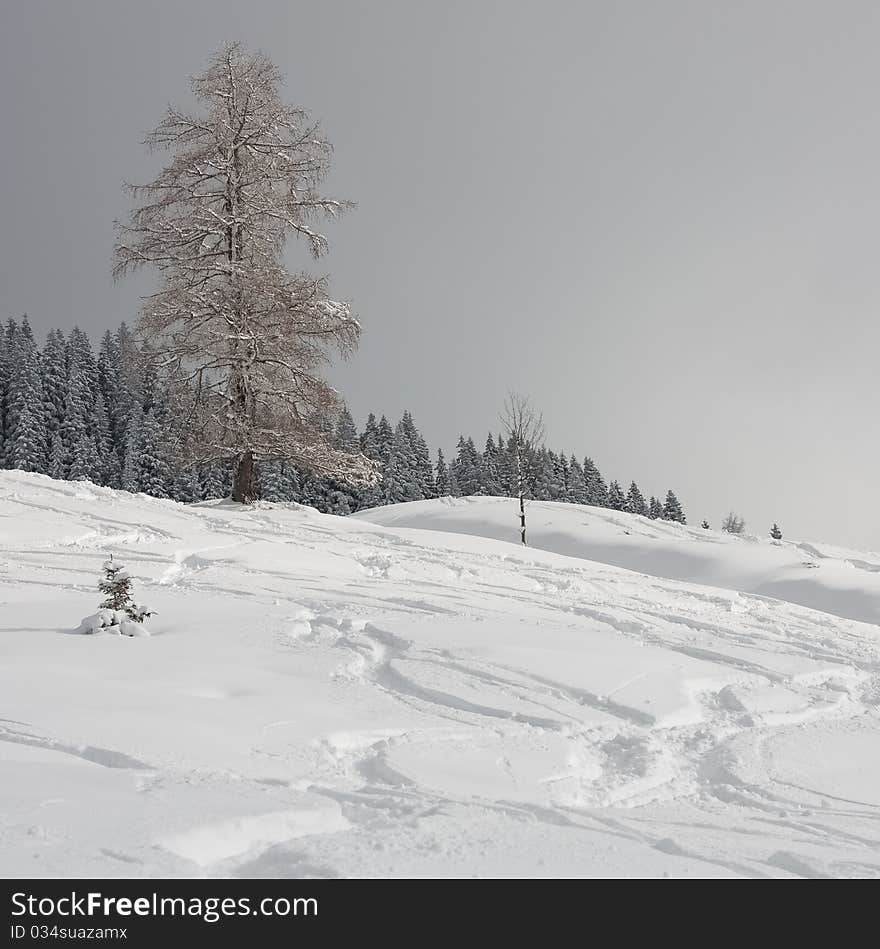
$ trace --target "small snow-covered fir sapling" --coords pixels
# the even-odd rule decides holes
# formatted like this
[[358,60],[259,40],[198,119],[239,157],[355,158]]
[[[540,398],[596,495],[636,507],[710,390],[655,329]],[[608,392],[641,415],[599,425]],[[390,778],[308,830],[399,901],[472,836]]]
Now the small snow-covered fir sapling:
[[131,579],[128,572],[121,563],[114,562],[111,554],[109,559],[102,565],[105,575],[99,584],[99,591],[105,595],[104,601],[100,604],[100,608],[128,612],[134,605],[131,595]]
[[122,611],[131,619],[138,623],[142,623],[147,618],[153,615],[153,611],[141,606],[134,602],[131,596],[131,579],[129,574],[122,564],[114,563],[112,556],[104,564],[105,577],[99,584],[100,592],[106,594],[100,608]]
[[701,524],[702,529],[710,529],[710,525],[708,521],[704,519]]
[[771,538],[777,541],[783,539],[783,534],[781,530],[778,525],[775,521],[770,531]]
[[99,590],[105,597],[96,613],[83,619],[77,631],[88,634],[104,631],[118,635],[137,636],[149,636],[148,632],[142,624],[147,617],[153,615],[151,611],[135,603],[131,595],[131,576],[122,564],[113,561],[112,555],[103,565],[104,576],[99,585]]

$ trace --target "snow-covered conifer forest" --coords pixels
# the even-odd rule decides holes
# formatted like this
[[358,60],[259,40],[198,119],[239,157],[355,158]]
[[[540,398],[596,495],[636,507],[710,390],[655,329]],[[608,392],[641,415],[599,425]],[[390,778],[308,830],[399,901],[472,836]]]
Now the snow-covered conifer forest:
[[[9,319],[0,333],[0,456],[2,466],[68,480],[78,480],[187,503],[230,496],[233,467],[228,460],[196,461],[183,456],[186,417],[175,409],[170,390],[157,371],[148,346],[139,343],[126,324],[104,334],[95,352],[89,337],[76,327],[67,334],[53,329],[41,348],[26,319]],[[361,454],[377,465],[374,483],[354,487],[342,477],[308,471],[289,458],[268,459],[255,464],[256,497],[269,501],[295,501],[328,513],[345,514],[380,505],[450,496],[516,496],[517,486],[514,441],[501,434],[501,423],[478,444],[470,434],[461,436],[448,463],[441,448],[431,449],[408,411],[395,424],[369,411],[360,430],[345,405],[325,412],[319,425],[330,447],[341,455]],[[625,495],[614,480],[609,487],[592,458],[539,446],[524,461],[526,497],[592,505],[686,523],[685,514],[673,491],[663,494],[665,504],[652,497],[649,506],[634,480]]]

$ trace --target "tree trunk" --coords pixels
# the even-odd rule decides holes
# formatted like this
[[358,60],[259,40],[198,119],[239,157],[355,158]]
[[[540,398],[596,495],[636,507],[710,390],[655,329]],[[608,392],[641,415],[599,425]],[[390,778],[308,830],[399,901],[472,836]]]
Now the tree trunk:
[[517,445],[516,456],[516,468],[517,484],[519,499],[521,538],[522,545],[526,546],[526,518],[524,500],[525,487],[524,482],[524,475],[520,453]]
[[232,500],[245,504],[251,504],[256,499],[256,484],[254,460],[252,452],[247,450],[239,456],[236,465],[232,490]]

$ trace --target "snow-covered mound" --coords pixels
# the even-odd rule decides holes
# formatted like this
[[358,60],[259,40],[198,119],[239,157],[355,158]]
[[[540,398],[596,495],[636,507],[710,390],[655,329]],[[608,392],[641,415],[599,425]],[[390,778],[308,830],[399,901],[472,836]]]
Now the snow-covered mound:
[[[762,596],[640,574],[614,566],[473,535],[377,526],[363,519],[330,517],[295,505],[258,505],[248,511],[219,501],[191,507],[18,472],[0,472],[0,872],[9,876],[649,875],[880,876],[880,631],[878,627]],[[113,553],[155,609],[148,638],[72,635],[69,618],[95,611],[102,564]],[[726,545],[693,539],[690,557]],[[646,525],[645,548],[671,527]]]
[[[880,624],[880,554],[851,551],[827,545],[734,535],[592,507],[560,503],[528,501],[527,520],[529,546],[618,566],[659,577],[717,586],[727,589],[774,597],[847,618]],[[518,503],[510,499],[473,497],[414,502],[369,510],[355,515],[376,524],[399,528],[429,529],[518,542]]]
[[150,635],[147,629],[140,623],[130,618],[125,611],[102,608],[82,620],[76,630],[77,633],[89,635],[100,633],[133,637],[142,637]]

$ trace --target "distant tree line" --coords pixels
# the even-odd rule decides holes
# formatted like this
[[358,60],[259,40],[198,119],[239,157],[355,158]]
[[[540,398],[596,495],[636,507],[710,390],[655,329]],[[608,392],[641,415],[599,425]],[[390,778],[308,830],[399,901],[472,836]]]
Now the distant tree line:
[[[26,317],[0,327],[0,465],[69,480],[88,480],[101,485],[187,502],[226,497],[230,492],[232,467],[222,462],[183,465],[179,450],[187,421],[171,402],[148,347],[141,346],[124,323],[115,333],[105,332],[95,356],[89,336],[79,329],[50,331],[40,350]],[[345,406],[337,415],[324,418],[324,436],[333,448],[346,453],[361,453],[377,465],[381,476],[375,484],[360,488],[308,473],[285,461],[266,461],[257,465],[258,496],[267,501],[296,501],[329,513],[345,514],[374,506],[446,496],[517,496],[516,444],[502,435],[488,434],[481,451],[471,437],[460,436],[451,460],[440,449],[434,457],[408,410],[393,427],[385,416],[369,415],[361,432]],[[662,501],[653,495],[646,499],[635,480],[626,491],[616,479],[607,483],[592,459],[538,447],[520,453],[525,493],[531,499],[592,505],[686,524],[685,512],[671,489]]]

